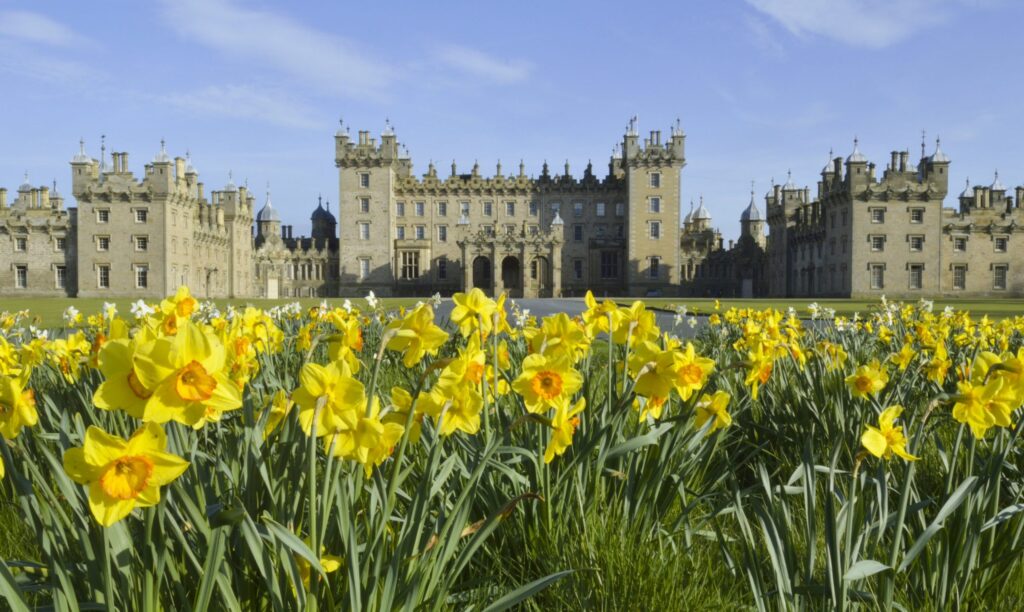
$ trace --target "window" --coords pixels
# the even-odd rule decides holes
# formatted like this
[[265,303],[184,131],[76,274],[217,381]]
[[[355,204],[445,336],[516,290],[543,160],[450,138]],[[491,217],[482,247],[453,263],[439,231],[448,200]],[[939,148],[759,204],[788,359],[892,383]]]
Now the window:
[[910,219],[911,223],[919,224],[924,222],[924,208],[912,208],[910,211]]
[[447,279],[447,257],[440,257],[437,262],[437,277],[439,280],[443,280]]
[[654,213],[661,213],[660,206],[660,197],[650,197],[648,203],[649,201],[649,212]]
[[506,235],[513,235],[515,234],[516,226],[513,224],[508,224],[504,225],[504,231]]
[[58,237],[55,241],[55,246],[56,250],[62,252],[66,250],[66,238]]
[[447,242],[447,226],[443,225],[437,226],[438,234],[438,241],[443,242]]
[[15,240],[15,251],[24,252],[27,248],[27,238],[23,237],[16,237]]
[[650,221],[649,224],[649,235],[651,239],[660,239],[660,222],[656,221]]
[[651,188],[660,188],[660,172],[652,172],[649,176],[649,184]]
[[879,235],[874,235],[869,238],[871,247],[871,251],[879,252],[884,250],[885,240],[885,236]]
[[658,278],[660,274],[660,257],[650,257],[649,274],[649,278]]
[[359,240],[370,240],[370,223],[366,222],[361,222],[358,224],[359,232]]
[[538,263],[536,259],[535,259],[530,262],[530,279],[538,279]]
[[359,209],[361,213],[370,213],[370,198],[366,197],[360,197],[359,200]]
[[603,237],[606,235],[607,227],[605,224],[600,224],[596,225],[596,235],[599,237]]
[[551,203],[550,208],[553,216],[560,213],[560,203],[556,202],[555,203]]
[[962,252],[966,251],[967,237],[957,236],[953,238],[953,250],[956,252]]
[[109,223],[109,216],[110,212],[109,209],[96,209],[97,219],[97,223],[102,224]]
[[135,236],[135,250],[138,251],[143,252],[148,250],[148,236]]
[[870,211],[871,219],[871,223],[884,223],[885,219],[885,209],[879,208],[871,208]]
[[401,254],[401,278],[405,280],[412,280],[419,277],[419,261],[420,253],[417,251],[403,251]]
[[97,267],[97,287],[103,289],[110,288],[110,265],[101,265]]
[[618,253],[615,251],[601,251],[600,269],[601,279],[614,279],[618,277]]
[[27,265],[17,265],[15,268],[15,287],[21,289],[27,288]]
[[505,203],[505,211],[506,216],[515,216],[515,202],[509,201]]
[[920,252],[923,250],[924,236],[918,235],[913,235],[909,237],[910,251],[915,252]]
[[437,207],[437,215],[443,217],[447,216],[447,202],[443,201],[442,202],[438,202]]
[[967,265],[955,265],[953,268],[953,288],[956,290],[964,290],[966,286],[966,281]]
[[537,235],[539,232],[539,226],[537,225],[530,225],[529,228],[529,234],[532,235]]
[[470,214],[470,202],[460,202],[461,211],[461,215],[468,218]]
[[919,290],[922,289],[923,283],[923,270],[924,266],[921,264],[909,264],[909,289]]
[[359,173],[359,186],[362,188],[369,188],[370,184],[370,173]]
[[415,233],[414,235],[416,240],[421,240],[425,239],[425,225],[418,225],[414,227]]
[[370,273],[370,259],[363,258],[359,260],[359,277],[361,281],[367,279]]
[[135,265],[135,278],[136,288],[144,289],[148,287],[148,266],[144,265]]
[[583,216],[584,206],[582,202],[574,202],[573,207],[573,211],[574,217],[579,218]]
[[615,215],[618,217],[623,217],[624,215],[624,207],[625,209],[624,203],[616,203],[615,208]]
[[583,259],[573,259],[573,274],[575,280],[583,280]]
[[596,205],[596,212],[597,216],[602,217],[606,216],[606,206],[604,202],[598,202]]
[[841,224],[844,228],[847,224],[847,222],[848,214],[846,210],[841,211]]
[[1005,265],[997,265],[993,267],[993,290],[1005,290],[1007,287],[1007,271],[1008,267]]
[[97,250],[102,252],[109,251],[110,242],[110,238],[107,236],[97,236]]
[[425,216],[425,203],[421,201],[417,201],[414,205],[415,216],[420,217]]
[[55,272],[55,288],[62,289],[66,288],[67,276],[67,270],[65,265],[59,265],[54,268]]
[[870,277],[871,289],[884,289],[884,272],[885,268],[883,264],[870,264]]
[[404,240],[405,238],[405,226],[396,226],[396,239],[400,240]]
[[1002,253],[1007,252],[1008,238],[1004,237],[996,237],[994,240],[994,246],[995,252]]
[[538,203],[534,201],[529,203],[529,215],[532,216],[537,216],[538,214]]
[[584,233],[582,224],[574,224],[573,227],[573,234],[574,240],[578,242],[582,242]]
[[481,228],[485,234],[485,235],[489,237],[493,237],[495,235],[494,230],[494,226],[492,225],[482,225]]
[[402,217],[405,216],[405,202],[396,202],[396,216]]
[[617,225],[616,226],[616,237],[619,238],[624,238],[624,225],[620,224],[619,224]]
[[488,217],[493,216],[493,202],[489,201],[485,201],[483,204],[483,215]]
[[148,220],[148,209],[135,209],[135,223],[146,223]]

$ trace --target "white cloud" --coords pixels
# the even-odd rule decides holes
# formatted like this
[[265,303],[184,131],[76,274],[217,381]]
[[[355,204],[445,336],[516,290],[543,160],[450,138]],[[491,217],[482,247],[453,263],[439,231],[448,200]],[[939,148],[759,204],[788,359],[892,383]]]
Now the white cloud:
[[392,66],[374,59],[347,40],[301,24],[283,15],[269,11],[239,6],[229,0],[163,0],[166,23],[180,34],[231,56],[252,61],[277,69],[321,91],[348,96],[382,96],[388,86],[396,77],[396,71]]
[[236,118],[248,118],[288,127],[322,129],[326,120],[316,116],[315,112],[304,103],[286,94],[246,85],[218,85],[206,87],[197,91],[181,92],[162,96],[161,100],[181,110],[209,115],[220,115]]
[[30,42],[62,47],[69,47],[80,46],[90,43],[88,39],[78,34],[66,26],[44,15],[34,12],[15,10],[0,11],[0,35]]
[[773,18],[795,36],[817,35],[836,40],[849,45],[870,48],[882,48],[906,39],[918,31],[946,21],[950,16],[950,9],[957,0],[747,0],[747,3],[759,11]]
[[512,61],[498,59],[477,50],[457,45],[447,45],[438,49],[438,58],[450,67],[469,74],[503,84],[521,82],[529,77],[531,66],[526,62],[516,60]]

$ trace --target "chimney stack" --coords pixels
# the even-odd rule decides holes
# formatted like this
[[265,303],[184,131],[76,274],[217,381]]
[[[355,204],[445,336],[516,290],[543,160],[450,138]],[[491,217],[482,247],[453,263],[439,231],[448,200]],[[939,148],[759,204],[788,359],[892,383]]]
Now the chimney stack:
[[900,172],[906,172],[907,168],[908,157],[909,153],[905,151],[899,153],[899,160],[900,166],[899,168]]
[[895,151],[891,151],[891,161],[890,170],[897,171],[898,167],[898,160],[900,156],[899,152]]
[[[3,209],[7,208],[7,189],[0,187],[0,209]],[[1022,188],[1018,188],[1018,192],[1019,190]]]

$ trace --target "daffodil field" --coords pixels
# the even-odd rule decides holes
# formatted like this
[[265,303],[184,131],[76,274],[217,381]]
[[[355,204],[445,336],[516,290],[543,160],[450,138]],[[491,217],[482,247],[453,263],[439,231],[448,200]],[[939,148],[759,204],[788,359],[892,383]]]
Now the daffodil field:
[[1024,316],[996,321],[918,304],[881,303],[865,316],[847,319],[813,307],[809,319],[773,310],[714,310],[689,341],[659,327],[641,301],[627,307],[589,297],[585,314],[534,319],[506,299],[457,293],[450,321],[435,317],[433,300],[399,312],[343,306],[250,308],[222,312],[182,290],[158,304],[139,304],[129,312],[70,313],[63,328],[44,331],[27,326],[28,313],[0,314],[0,496],[6,531],[24,533],[26,546],[0,552],[0,595],[11,609],[201,610],[642,609],[1024,609],[1024,454],[1018,426],[1024,395]]

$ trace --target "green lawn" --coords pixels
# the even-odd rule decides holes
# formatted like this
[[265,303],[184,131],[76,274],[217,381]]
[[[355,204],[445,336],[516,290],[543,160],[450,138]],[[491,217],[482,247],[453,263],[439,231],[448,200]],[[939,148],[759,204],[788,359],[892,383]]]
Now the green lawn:
[[[771,308],[786,310],[792,306],[802,318],[808,316],[807,305],[816,302],[820,307],[834,309],[838,315],[851,316],[855,313],[866,314],[881,303],[874,300],[799,298],[795,299],[760,298],[762,299],[720,299],[722,311],[732,307],[762,309]],[[934,311],[939,312],[947,306],[951,306],[957,310],[966,310],[976,317],[987,315],[991,318],[1000,319],[1024,314],[1024,299],[976,299],[970,300],[934,299]],[[684,305],[691,311],[708,314],[714,310],[715,298],[646,298],[642,301],[649,307],[662,308],[674,311],[677,306]],[[615,300],[620,303],[631,303],[630,297]]]

